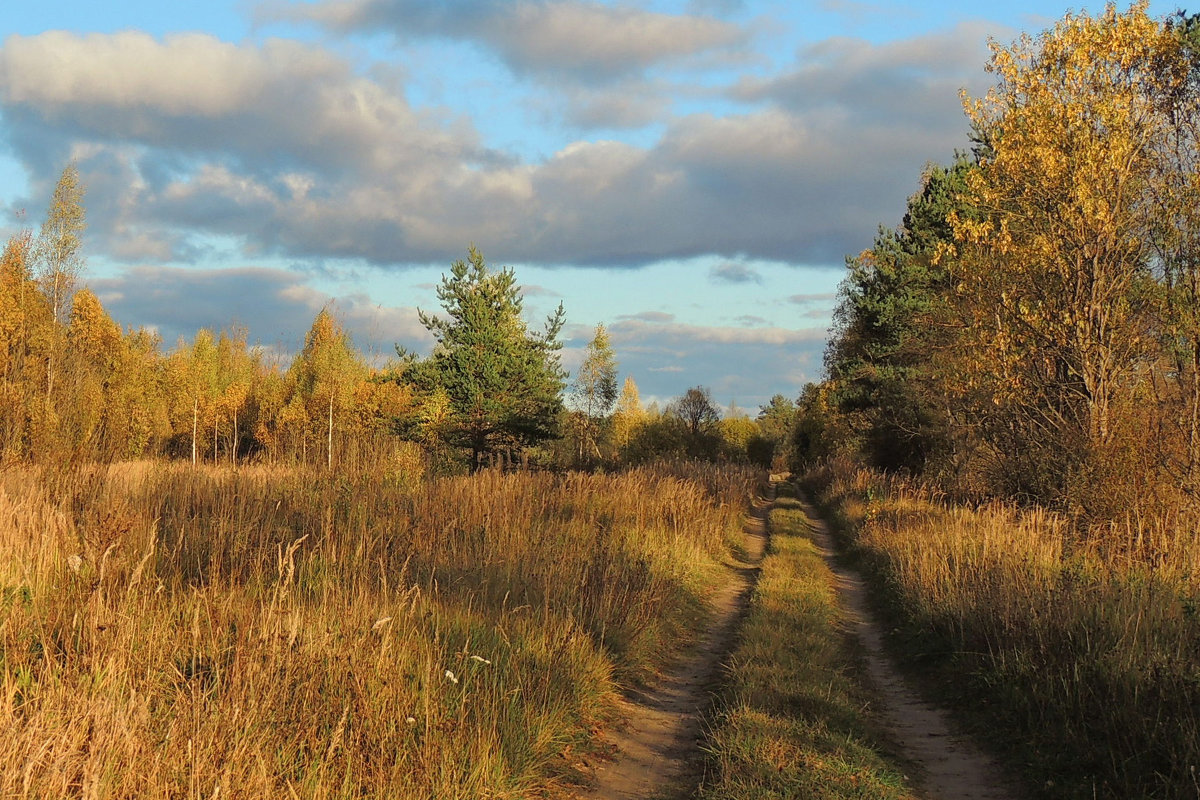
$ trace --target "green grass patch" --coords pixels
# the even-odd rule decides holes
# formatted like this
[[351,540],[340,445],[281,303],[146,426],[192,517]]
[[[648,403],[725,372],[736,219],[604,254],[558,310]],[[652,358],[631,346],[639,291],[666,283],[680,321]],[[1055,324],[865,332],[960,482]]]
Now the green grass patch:
[[884,800],[914,797],[898,758],[892,754],[868,710],[872,699],[858,677],[855,644],[841,626],[833,575],[815,547],[805,512],[784,486],[770,518],[771,541],[735,651],[730,656],[726,681],[706,744],[709,766],[699,797],[705,800],[792,798],[868,798]]

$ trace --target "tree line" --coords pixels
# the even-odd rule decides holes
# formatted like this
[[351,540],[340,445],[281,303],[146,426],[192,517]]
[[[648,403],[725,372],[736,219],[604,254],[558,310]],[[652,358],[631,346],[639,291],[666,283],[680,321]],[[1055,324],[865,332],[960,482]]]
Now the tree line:
[[787,446],[786,426],[778,422],[780,397],[754,421],[742,413],[723,416],[704,387],[693,387],[663,409],[643,406],[631,376],[617,392],[617,362],[605,326],[598,325],[573,383],[561,365],[559,336],[565,319],[561,305],[536,332],[523,319],[522,296],[512,268],[492,270],[476,248],[453,264],[437,289],[444,315],[421,312],[420,319],[436,340],[432,353],[423,358],[398,347],[395,358],[380,366],[368,363],[330,309],[318,312],[300,350],[286,366],[248,343],[246,330],[203,330],[165,353],[159,335],[145,329],[122,330],[90,289],[78,287],[82,271],[83,189],[73,163],[62,172],[41,230],[11,237],[0,260],[0,463],[127,459],[162,456],[231,466],[250,460],[288,461],[332,467],[341,459],[402,450],[422,465],[450,471],[535,462],[544,466],[596,468],[674,457],[769,462]]
[[1160,20],[1149,17],[1145,2],[1120,12],[1111,3],[1101,14],[1069,14],[1049,30],[1005,45],[994,43],[988,68],[997,82],[982,98],[963,97],[972,132],[969,149],[947,166],[930,165],[897,230],[881,229],[871,248],[848,260],[825,362],[826,379],[805,388],[794,438],[797,467],[848,452],[880,468],[915,475],[961,498],[1001,497],[1059,506],[1085,519],[1107,519],[1148,504],[1195,504],[1200,485],[1200,21],[1181,12]]

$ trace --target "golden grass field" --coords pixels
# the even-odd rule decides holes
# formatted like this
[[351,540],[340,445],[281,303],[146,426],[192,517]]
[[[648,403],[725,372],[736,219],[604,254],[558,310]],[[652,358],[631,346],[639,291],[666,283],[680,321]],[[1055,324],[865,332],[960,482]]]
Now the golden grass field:
[[0,472],[0,796],[7,798],[504,798],[552,796],[582,778],[582,758],[597,745],[595,731],[611,715],[616,691],[650,674],[703,623],[705,593],[738,535],[744,510],[762,476],[744,468],[679,466],[608,475],[487,472],[468,477],[408,481],[387,468],[336,476],[285,468],[196,469],[179,464],[144,463],[51,470],[24,468]]
[[913,485],[868,472],[845,469],[826,479],[825,504],[836,511],[845,542],[875,576],[911,657],[925,670],[933,669],[959,692],[958,705],[990,732],[1018,763],[1028,764],[1045,798],[1194,798],[1200,795],[1200,521],[1181,513],[1081,530],[1067,519],[1045,511],[995,503],[976,508],[951,505]]

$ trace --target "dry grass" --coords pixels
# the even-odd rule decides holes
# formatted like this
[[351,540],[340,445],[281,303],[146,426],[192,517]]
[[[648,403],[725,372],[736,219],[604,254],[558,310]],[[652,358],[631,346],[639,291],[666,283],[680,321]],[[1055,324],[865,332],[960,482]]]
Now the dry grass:
[[977,509],[947,506],[917,488],[861,472],[840,474],[828,494],[841,505],[843,531],[883,585],[908,634],[908,645],[928,664],[972,676],[960,700],[1003,734],[1020,759],[1030,763],[1046,797],[1193,798],[1200,796],[1200,548],[1198,521],[1181,516],[1137,520],[1079,534],[1065,519],[1043,511],[992,505]]
[[431,482],[401,480],[384,472],[331,478],[283,468],[198,469],[154,463],[50,472],[8,471],[0,479],[0,796],[19,798],[300,797],[485,798],[546,796],[576,778],[576,754],[587,750],[620,682],[644,676],[681,643],[704,610],[700,600],[735,532],[756,477],[739,471],[699,477],[644,471],[615,476],[488,473]]
[[719,710],[708,731],[709,770],[700,800],[758,800],[762,798],[794,798],[908,800],[916,797],[905,778],[902,766],[881,739],[879,723],[867,712],[873,699],[860,678],[854,642],[846,631],[837,600],[834,575],[814,544],[810,522],[786,483],[770,515],[771,541],[735,651],[731,655]]

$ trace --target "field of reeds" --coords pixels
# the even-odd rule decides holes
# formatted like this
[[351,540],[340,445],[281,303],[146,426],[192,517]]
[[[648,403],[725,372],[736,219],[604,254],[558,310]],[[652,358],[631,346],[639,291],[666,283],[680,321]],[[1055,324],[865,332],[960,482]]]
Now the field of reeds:
[[880,736],[881,725],[868,710],[875,705],[858,666],[858,655],[838,604],[835,576],[816,547],[807,515],[788,484],[779,484],[779,496],[770,515],[771,539],[737,644],[728,661],[726,679],[707,735],[708,768],[700,800],[759,800],[763,798],[795,798],[909,800],[915,797],[900,763]]
[[648,675],[683,644],[703,618],[705,589],[717,580],[759,476],[748,470],[711,467],[646,469],[615,475],[486,472],[469,476],[410,482],[379,469],[344,476],[262,466],[220,471],[159,462],[51,470],[20,468],[0,473],[0,796],[7,798],[487,798],[551,796],[587,776],[586,760],[619,689]]
[[1046,511],[995,504],[973,509],[953,506],[912,485],[844,467],[814,477],[813,483],[847,546],[874,577],[901,632],[900,645],[924,672],[953,677],[941,684],[957,690],[956,702],[969,718],[987,729],[1018,765],[1026,768],[1046,798],[1195,798],[1200,795],[1200,521],[1179,513],[1084,529]]

